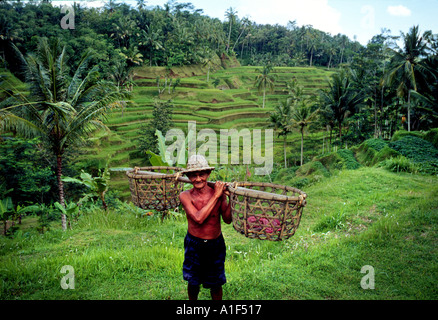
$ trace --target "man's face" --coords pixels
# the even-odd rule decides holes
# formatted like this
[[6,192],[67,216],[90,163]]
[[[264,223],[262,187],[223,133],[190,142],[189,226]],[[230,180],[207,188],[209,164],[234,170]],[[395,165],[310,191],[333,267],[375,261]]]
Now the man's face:
[[187,176],[191,182],[193,184],[194,188],[201,189],[205,187],[207,182],[208,176],[209,178],[210,172],[208,171],[201,171],[197,172],[193,172],[187,173]]

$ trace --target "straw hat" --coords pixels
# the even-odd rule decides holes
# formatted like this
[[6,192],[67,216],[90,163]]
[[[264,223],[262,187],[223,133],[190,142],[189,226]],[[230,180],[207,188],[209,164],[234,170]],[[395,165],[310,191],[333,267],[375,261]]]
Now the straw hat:
[[192,155],[188,160],[186,169],[181,171],[181,174],[185,174],[191,172],[201,171],[210,170],[214,170],[215,168],[216,167],[211,167],[209,166],[207,161],[204,156],[200,155]]

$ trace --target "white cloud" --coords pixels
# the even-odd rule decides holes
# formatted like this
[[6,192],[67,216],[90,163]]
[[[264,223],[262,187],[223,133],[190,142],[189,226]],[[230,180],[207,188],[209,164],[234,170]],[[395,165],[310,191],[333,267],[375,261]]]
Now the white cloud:
[[260,24],[278,24],[286,26],[288,22],[296,20],[298,26],[305,25],[311,25],[315,28],[332,34],[343,33],[340,23],[341,13],[329,5],[327,0],[290,0],[286,1],[278,0],[241,0],[236,2],[235,7],[240,18],[248,13],[248,18],[253,21]]
[[411,10],[406,7],[402,5],[397,5],[399,6],[389,6],[387,7],[387,11],[390,15],[402,17],[407,17],[411,15]]

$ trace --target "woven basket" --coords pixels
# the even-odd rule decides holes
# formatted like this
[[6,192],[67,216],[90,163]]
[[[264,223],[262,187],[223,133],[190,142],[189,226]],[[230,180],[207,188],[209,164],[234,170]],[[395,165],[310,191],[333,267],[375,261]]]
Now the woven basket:
[[302,191],[292,187],[268,183],[248,182],[242,182],[229,186],[233,226],[236,230],[249,238],[276,241],[287,239],[294,234],[299,225],[303,209],[306,204],[306,200],[307,195]]
[[132,201],[138,207],[148,210],[166,211],[166,210],[175,208],[180,205],[179,196],[183,189],[183,184],[175,179],[175,174],[183,169],[178,167],[158,166],[154,166],[152,167],[136,167],[133,169],[125,172],[129,179],[129,184],[131,193]]

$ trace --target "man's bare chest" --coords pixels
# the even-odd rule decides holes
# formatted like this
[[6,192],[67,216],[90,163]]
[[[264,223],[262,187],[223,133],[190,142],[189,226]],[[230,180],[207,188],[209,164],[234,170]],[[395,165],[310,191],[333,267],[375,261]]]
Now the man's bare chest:
[[[199,197],[195,199],[192,199],[192,203],[198,211],[199,210],[200,210],[207,205],[211,198],[211,196],[207,197],[202,197],[204,198]],[[218,201],[215,205],[210,215],[210,217],[216,216],[218,214],[218,210],[220,203],[220,201]]]
[[202,198],[199,197],[195,199],[192,199],[192,204],[199,210],[206,206],[209,201],[211,197],[208,197]]

